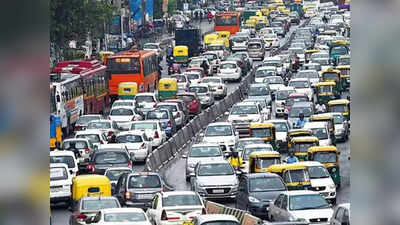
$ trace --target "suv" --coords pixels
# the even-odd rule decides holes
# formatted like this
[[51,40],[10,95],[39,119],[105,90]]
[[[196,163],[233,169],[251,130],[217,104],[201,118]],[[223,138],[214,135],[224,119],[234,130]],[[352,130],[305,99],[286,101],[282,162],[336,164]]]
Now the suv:
[[50,163],[50,202],[57,202],[64,201],[68,203],[69,204],[71,200],[71,194],[72,176],[69,172],[68,170],[68,166],[66,164],[62,163]]
[[247,49],[247,43],[250,37],[242,35],[244,36],[233,35],[230,39],[230,44],[232,52],[239,51],[246,51]]
[[239,133],[237,132],[232,124],[228,122],[215,122],[217,123],[213,123],[209,124],[205,130],[205,132],[200,134],[203,138],[203,142],[219,144],[223,151],[226,151],[234,148],[236,145],[239,139]]
[[251,102],[246,102],[244,103],[238,103],[233,106],[232,107],[230,113],[226,113],[228,114],[228,122],[231,122],[239,133],[239,137],[247,137],[249,134],[249,124],[252,123],[260,123],[264,122],[264,120],[268,119],[268,111],[266,108],[262,109],[261,105],[256,103],[257,104],[255,104]]
[[171,111],[175,120],[177,127],[182,128],[188,122],[188,118],[184,112],[182,106],[177,103],[171,102],[162,102],[157,105],[156,109],[167,109]]
[[104,149],[99,149],[92,154],[90,159],[85,160],[88,164],[87,169],[90,173],[103,175],[108,168],[115,167],[127,167],[131,168],[134,157],[134,154],[130,155],[126,149],[110,148],[102,148]]
[[140,112],[144,114],[145,116],[146,112],[147,112],[151,110],[156,106],[159,101],[158,95],[154,93],[151,93],[148,92],[144,93],[138,93],[135,97],[135,106],[138,110]]
[[143,208],[141,209],[147,208],[149,204],[152,200],[155,194],[164,191],[164,184],[160,177],[158,173],[150,172],[141,172],[139,173],[125,173],[120,176],[116,185],[114,194],[118,199],[121,205],[130,207]]

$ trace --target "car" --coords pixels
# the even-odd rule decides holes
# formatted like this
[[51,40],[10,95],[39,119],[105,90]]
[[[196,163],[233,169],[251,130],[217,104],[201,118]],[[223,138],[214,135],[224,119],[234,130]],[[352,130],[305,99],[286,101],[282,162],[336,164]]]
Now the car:
[[204,108],[208,107],[214,104],[215,102],[214,95],[210,88],[208,84],[191,84],[188,91],[189,92],[195,93],[198,97],[200,101],[201,106]]
[[265,122],[272,123],[273,123],[275,127],[275,133],[276,139],[279,144],[281,150],[282,150],[287,147],[287,134],[290,128],[290,126],[287,120],[281,119],[272,119],[274,120],[269,120]]
[[194,57],[190,58],[190,62],[189,63],[188,68],[201,68],[206,69],[202,66],[205,65],[206,68],[208,69],[204,71],[204,72],[206,76],[211,76],[212,74],[212,69],[210,65],[210,63],[207,58],[206,58],[202,56],[197,56],[199,57]]
[[115,187],[120,176],[124,173],[131,173],[133,172],[132,168],[128,167],[114,167],[106,169],[104,175],[109,179],[112,186],[112,193],[114,193],[115,189]]
[[156,109],[148,111],[145,117],[145,120],[156,120],[160,121],[162,125],[162,129],[164,129],[167,136],[170,137],[177,132],[177,128],[174,117],[171,111],[167,109],[163,108],[165,109]]
[[245,76],[247,74],[248,68],[249,67],[244,59],[243,55],[230,55],[224,60],[227,61],[231,61],[236,62],[239,67],[240,67],[241,71],[241,76]]
[[63,163],[50,163],[50,202],[52,203],[61,202],[65,202],[68,206],[71,202],[71,198],[72,190],[71,185],[72,187],[72,174],[70,174],[69,169],[67,164]]
[[[309,102],[309,99],[307,95],[303,93],[294,92],[296,93],[294,93],[289,94],[289,95],[285,101],[283,105],[284,105],[284,112],[287,116],[288,115],[290,110],[294,103],[299,102]],[[291,88],[293,88],[292,86]]]
[[145,93],[140,93],[136,94],[135,99],[135,106],[139,112],[143,114],[144,115],[149,111],[153,109],[158,104],[159,100],[158,96],[156,93],[144,92]]
[[290,80],[288,84],[289,87],[294,87],[296,91],[297,92],[306,94],[309,100],[309,101],[314,102],[314,92],[311,86],[311,83],[309,79],[307,78],[294,78]]
[[226,122],[217,122],[215,123],[210,123],[205,130],[204,133],[200,133],[203,142],[211,143],[215,143],[221,146],[222,151],[229,151],[235,147],[239,139],[239,134],[235,129],[232,123]]
[[84,138],[89,140],[94,146],[98,148],[99,146],[103,144],[107,144],[108,140],[106,135],[102,131],[93,129],[91,130],[85,130],[76,132],[74,138]]
[[196,93],[185,92],[183,93],[179,93],[176,95],[177,99],[183,100],[188,106],[189,114],[189,116],[193,116],[201,113],[201,106],[200,101]]
[[100,120],[103,119],[103,115],[97,114],[90,114],[86,115],[81,115],[78,120],[77,120],[75,124],[74,129],[75,133],[77,131],[85,130],[87,125],[90,121],[96,120]]
[[149,207],[146,213],[148,216],[152,224],[159,225],[181,225],[185,221],[190,221],[194,217],[198,215],[206,213],[205,206],[202,200],[198,194],[192,191],[169,191],[165,192],[157,193],[153,199],[151,207]]
[[310,63],[312,62],[303,64],[301,68],[299,69],[304,70],[310,70],[317,71],[319,75],[320,78],[321,66],[319,63]]
[[[202,76],[201,72],[197,71],[193,71],[193,70],[191,71],[186,71],[182,74],[186,75],[189,80],[190,83],[189,88],[191,84],[198,84],[203,76]],[[189,89],[188,87],[187,91]]]
[[251,137],[247,138],[240,138],[236,146],[236,150],[241,154],[244,149],[247,145],[254,144],[263,144],[266,142],[263,139],[255,137]]
[[174,78],[177,80],[178,86],[178,91],[184,92],[187,91],[190,85],[190,81],[188,77],[186,76],[188,75],[180,74],[174,74],[169,77]]
[[300,18],[297,12],[292,12],[289,14],[290,20],[291,23],[295,23],[297,25],[301,24],[300,23]]
[[217,74],[217,76],[224,80],[237,81],[241,81],[242,71],[239,65],[234,61],[223,61],[222,63],[221,61]]
[[263,83],[267,83],[272,92],[272,94],[274,97],[275,99],[276,91],[283,87],[285,87],[284,82],[281,76],[269,76],[265,78],[264,77]]
[[230,44],[232,52],[239,51],[246,51],[247,49],[247,43],[249,39],[249,36],[244,35],[240,35],[240,36],[236,34],[231,36],[230,39],[231,44]]
[[80,199],[78,201],[71,210],[72,212],[70,216],[69,224],[72,225],[81,225],[86,224],[85,220],[90,217],[95,216],[98,212],[98,211],[102,209],[115,208],[121,208],[121,205],[119,203],[117,198],[110,196],[99,196],[97,197],[83,197]]
[[275,33],[273,29],[274,28],[268,27],[264,27],[266,28],[261,28],[259,31],[259,36],[261,39],[262,37],[265,43],[266,43],[264,38],[266,38],[264,37],[268,34],[273,34]]
[[[286,33],[285,26],[284,28],[283,24],[280,23],[279,27],[277,23],[277,26],[273,27],[275,34],[276,34],[281,37],[283,37],[281,38],[285,37]],[[276,22],[272,22],[271,25],[272,25]]]
[[247,45],[247,50],[251,58],[257,58],[263,60],[265,55],[265,51],[263,41],[257,41],[251,40],[253,41],[249,41]]
[[96,151],[92,154],[90,159],[86,161],[88,162],[87,169],[91,174],[104,174],[108,168],[117,167],[127,167],[131,168],[133,162],[134,156],[129,154],[127,150],[119,148],[102,147]]
[[291,108],[288,114],[288,121],[291,126],[291,128],[295,128],[295,126],[299,118],[300,113],[302,113],[304,115],[304,119],[309,122],[309,118],[314,114],[314,107],[312,102],[295,102],[291,107]]
[[175,98],[171,99],[164,99],[163,102],[170,103],[176,103],[178,105],[178,109],[184,112],[184,113],[188,120],[189,116],[189,110],[188,106],[183,100]]
[[266,118],[270,118],[271,116],[271,108],[265,100],[266,99],[246,99],[242,100],[242,103],[248,103],[259,104],[263,110],[266,109],[268,114]]
[[247,95],[248,93],[248,99],[262,99],[266,101],[268,106],[271,106],[272,104],[272,98],[271,94],[272,94],[268,84],[260,83],[254,83],[256,84],[251,84],[249,85]]
[[131,99],[119,99],[114,101],[111,107],[111,109],[115,107],[119,107],[123,106],[128,107],[132,107],[132,109],[135,109],[135,100]]
[[276,67],[274,66],[261,66],[257,68],[255,72],[255,83],[263,83],[264,78],[271,76],[276,76],[278,73],[278,71]]
[[183,155],[182,158],[186,158],[186,181],[190,181],[190,176],[193,176],[194,170],[195,167],[198,162],[203,161],[214,159],[218,159],[222,160],[224,159],[224,155],[219,145],[210,143],[198,143],[200,144],[196,144],[192,145],[188,151],[187,155]]
[[208,84],[215,97],[223,98],[227,96],[227,88],[222,78],[218,77],[205,77],[199,82],[202,84]]
[[332,115],[334,119],[335,135],[335,139],[344,141],[348,140],[350,131],[350,125],[348,121],[344,118],[342,113],[338,112],[333,112],[329,113],[326,113]]
[[221,224],[230,225],[239,225],[241,224],[238,219],[234,216],[233,215],[221,214],[204,214],[206,215],[201,215],[195,216],[193,220],[193,224],[198,225]]
[[317,53],[312,53],[310,57],[312,62],[313,60],[321,58],[327,59],[331,58],[329,57],[329,53],[327,52],[315,52]]
[[135,172],[131,173],[125,173],[120,176],[116,185],[114,194],[118,199],[122,206],[140,208],[144,209],[148,207],[156,194],[161,192],[165,190],[164,184],[159,174],[154,172]]
[[228,117],[227,121],[233,124],[235,128],[235,130],[239,132],[239,137],[244,136],[249,136],[249,123],[261,123],[268,119],[269,115],[269,111],[265,108],[263,109],[260,104],[255,104],[251,102],[240,102],[232,106],[230,113],[227,113]]
[[279,47],[279,40],[278,36],[275,32],[275,31],[274,29],[274,33],[265,34],[263,38],[264,38],[265,43],[267,43],[266,47],[272,48],[276,48]]
[[99,225],[113,225],[117,224],[136,225],[140,224],[141,225],[152,225],[143,209],[135,208],[109,208],[107,209],[103,209],[98,212],[95,216],[89,218],[89,221],[86,222],[86,224]]
[[162,102],[157,105],[156,109],[167,109],[171,111],[175,120],[176,126],[179,128],[183,127],[188,122],[188,118],[185,113],[184,114],[183,108],[179,107],[179,105],[178,103],[170,102]]
[[274,151],[274,150],[271,144],[267,143],[269,144],[261,143],[263,144],[251,144],[245,145],[243,150],[241,156],[244,166],[244,168],[242,168],[242,171],[246,173],[249,171],[248,165],[249,155],[254,152],[267,151]]
[[156,120],[146,120],[144,121],[136,121],[131,123],[130,130],[133,131],[140,131],[145,133],[148,138],[152,138],[151,144],[152,148],[153,149],[154,149],[162,145],[167,139],[167,135],[165,131],[162,127],[162,125],[160,121]]
[[283,66],[283,62],[281,58],[282,57],[276,56],[271,56],[273,57],[268,57],[263,60],[262,66],[269,66],[276,67],[277,73],[277,75],[283,75],[285,68]]
[[319,140],[319,146],[330,146],[334,143],[329,133],[328,122],[306,122],[303,128],[311,130],[314,136],[316,136]]
[[311,182],[312,190],[320,193],[325,199],[333,204],[336,204],[336,186],[331,176],[328,171],[324,166],[324,165],[319,162],[315,161],[303,161],[298,164],[306,166],[309,173],[310,180]]
[[206,47],[207,52],[209,52],[218,54],[218,57],[222,59],[226,58],[226,57],[228,53],[228,52],[225,45],[223,44],[211,44]]
[[110,119],[104,119],[100,120],[94,120],[88,123],[86,129],[86,131],[93,130],[97,130],[102,132],[108,136],[109,137],[113,135],[117,135],[120,130],[117,124],[117,122]]
[[281,117],[285,115],[285,102],[289,95],[296,92],[294,88],[292,87],[288,87],[284,86],[286,87],[281,87],[276,91],[275,96],[275,116],[277,117]]
[[50,163],[63,163],[67,165],[68,167],[68,173],[73,177],[77,176],[79,171],[78,165],[78,161],[75,156],[75,154],[71,151],[54,150],[50,152]]
[[97,149],[89,139],[83,138],[66,138],[68,139],[64,139],[61,146],[61,149],[67,150],[71,148],[69,147],[75,147],[73,148],[78,149],[81,156],[82,157],[78,157],[78,162],[83,162],[85,158],[89,158],[89,155],[95,151],[95,149]]
[[287,187],[282,179],[279,175],[272,173],[267,172],[265,173],[260,173],[244,174],[240,177],[239,184],[238,192],[236,200],[235,208],[243,210],[248,211],[253,215],[260,218],[265,218],[268,214],[268,208],[270,203],[283,191],[287,191]]
[[342,203],[344,204],[340,204],[335,207],[334,212],[330,221],[330,225],[350,225],[350,203]]
[[316,83],[320,82],[320,77],[318,71],[314,70],[301,70],[296,73],[295,78],[308,78],[310,82],[312,87],[314,87]]
[[158,59],[160,61],[162,61],[164,54],[165,51],[162,50],[160,46],[160,43],[145,43],[143,46],[143,50],[155,51]]
[[125,130],[129,129],[130,122],[133,121],[138,120],[142,120],[142,117],[138,114],[135,113],[135,110],[131,109],[133,108],[129,106],[117,106],[119,107],[115,107],[110,110],[109,119],[116,122],[116,123],[120,130],[121,129]]
[[214,160],[212,161],[199,162],[194,169],[194,175],[191,179],[191,189],[197,193],[204,198],[221,199],[235,199],[238,189],[238,179],[235,170],[227,160]]
[[217,70],[222,59],[218,54],[214,52],[210,52],[208,51],[203,53],[203,57],[207,58],[209,60],[211,69],[213,74],[216,74],[217,72]]
[[144,132],[140,130],[130,130],[132,131],[128,131],[120,132],[116,137],[116,142],[123,148],[127,149],[130,154],[133,153],[134,155],[134,161],[144,161],[146,160],[148,155],[152,150],[152,137],[148,137],[145,132]]
[[333,211],[329,203],[317,192],[306,190],[296,190],[294,191],[286,191],[281,193],[269,207],[269,211],[268,216],[270,221],[278,222],[283,221],[295,221],[301,219],[306,222],[312,223],[327,224],[332,216]]

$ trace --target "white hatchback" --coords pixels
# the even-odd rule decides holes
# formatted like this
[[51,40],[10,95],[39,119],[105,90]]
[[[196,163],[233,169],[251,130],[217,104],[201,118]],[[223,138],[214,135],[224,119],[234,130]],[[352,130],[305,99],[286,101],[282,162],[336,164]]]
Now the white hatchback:
[[241,68],[239,67],[235,61],[224,61],[220,63],[220,66],[218,70],[217,76],[222,78],[224,80],[232,80],[239,81],[241,78]]

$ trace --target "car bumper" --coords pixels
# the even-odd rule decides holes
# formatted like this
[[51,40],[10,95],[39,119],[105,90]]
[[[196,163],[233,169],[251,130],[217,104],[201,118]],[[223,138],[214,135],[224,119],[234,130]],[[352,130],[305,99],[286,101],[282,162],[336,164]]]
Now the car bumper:
[[[199,195],[202,197],[212,199],[221,199],[232,198],[236,198],[237,193],[237,189],[235,189],[232,187],[217,187],[219,188],[213,187],[205,187],[200,190],[198,190]],[[215,189],[230,189],[227,192],[218,194],[211,192]]]
[[239,133],[239,137],[241,138],[243,137],[247,137],[251,136],[249,134],[249,124],[251,123],[233,123],[233,124],[235,128]]
[[265,218],[267,217],[267,213],[269,205],[269,202],[263,202],[259,203],[250,203],[248,210],[249,210],[251,214],[257,217],[261,218]]
[[232,49],[232,51],[246,51],[247,49],[247,47],[245,46],[233,46]]
[[135,160],[133,161],[142,161],[146,159],[148,154],[148,150],[146,149],[140,149],[136,150],[129,150],[130,153],[134,153],[135,157]]
[[149,201],[132,202],[134,201],[126,201],[125,204],[127,207],[131,207],[136,208],[146,209],[148,207],[148,203],[152,202],[151,201],[151,199],[147,200]]
[[248,55],[249,53],[249,57],[254,58],[261,58],[261,60],[264,56],[264,53],[262,52],[249,52]]
[[236,73],[226,74],[220,73],[216,75],[225,81],[226,80],[236,80],[240,79],[241,75],[240,73]]
[[54,203],[55,202],[66,202],[71,200],[71,192],[50,192],[50,202]]

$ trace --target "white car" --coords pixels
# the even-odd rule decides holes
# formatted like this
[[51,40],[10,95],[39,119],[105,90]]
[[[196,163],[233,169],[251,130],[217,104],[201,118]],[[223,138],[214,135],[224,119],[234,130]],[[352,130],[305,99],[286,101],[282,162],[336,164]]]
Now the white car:
[[314,70],[301,70],[296,73],[295,78],[308,78],[310,81],[312,86],[314,87],[316,83],[320,82],[320,77],[318,71]]
[[267,83],[269,86],[273,95],[275,95],[276,91],[283,87],[285,87],[284,82],[281,76],[271,76],[264,78],[263,83]]
[[115,107],[110,110],[109,119],[115,121],[117,124],[119,128],[127,130],[129,127],[131,121],[140,120],[142,119],[140,115],[135,114],[134,110],[131,107],[127,106],[118,106],[120,107]]
[[276,117],[279,117],[285,115],[285,111],[284,104],[289,95],[296,92],[294,88],[295,87],[288,87],[284,86],[286,87],[282,87],[276,91],[275,96],[275,113]]
[[170,102],[162,102],[158,104],[156,108],[159,109],[163,108],[167,109],[171,111],[175,120],[176,125],[179,127],[183,127],[188,121],[188,119],[183,111],[179,110],[179,106],[178,103]]
[[130,225],[152,225],[146,214],[143,209],[137,208],[105,208],[107,209],[102,209],[94,216],[89,218],[90,222],[89,224],[96,225],[115,225],[119,224]]
[[277,67],[273,66],[260,66],[262,67],[258,67],[255,73],[255,83],[263,83],[264,78],[271,76],[277,76],[278,72]]
[[329,133],[328,122],[306,122],[303,128],[311,130],[313,134],[313,136],[316,136],[319,140],[319,146],[330,146],[333,144]]
[[86,131],[93,130],[97,130],[102,132],[108,136],[114,135],[118,133],[119,132],[119,128],[116,121],[111,120],[111,118],[107,119],[109,120],[104,119],[100,120],[96,120],[89,122],[86,128]]
[[311,184],[312,190],[320,193],[325,199],[333,204],[336,204],[336,186],[331,176],[328,171],[324,166],[324,165],[319,162],[315,161],[303,161],[298,163],[298,164],[306,166],[309,173]]
[[336,206],[332,217],[330,221],[330,225],[349,225],[350,223],[350,203],[344,203]]
[[67,172],[73,177],[75,177],[77,174],[79,169],[78,166],[78,161],[75,156],[75,154],[71,151],[57,150],[55,150],[50,152],[50,163],[62,163],[66,164],[68,168]]
[[190,86],[188,92],[192,92],[196,93],[200,101],[201,106],[204,107],[210,106],[214,104],[215,101],[213,92],[211,90],[208,84],[196,84]]
[[152,137],[151,145],[153,149],[161,145],[167,140],[167,136],[160,122],[151,120],[148,120],[144,121],[136,121],[131,123],[130,129],[131,131],[135,131],[137,130],[143,132],[148,136],[146,137]]
[[221,61],[218,71],[217,76],[223,79],[224,80],[230,80],[239,81],[241,78],[242,71],[241,70],[240,65],[239,67],[235,61],[223,61],[222,63]]
[[248,35],[244,34],[242,35],[238,35],[236,32],[236,34],[230,37],[230,39],[232,43],[231,48],[233,52],[238,51],[246,51],[247,49],[247,43],[249,39]]
[[135,106],[135,101],[130,99],[119,99],[115,101],[114,101],[111,107],[111,108],[124,106],[128,106],[134,108]]
[[290,48],[288,49],[289,51],[292,55],[296,54],[299,58],[300,63],[304,63],[305,59],[305,49],[301,48]]
[[85,138],[90,140],[97,148],[101,145],[103,144],[107,144],[108,140],[107,141],[107,136],[102,132],[103,131],[91,129],[93,130],[88,130],[80,131],[76,132],[74,138]]
[[273,33],[272,34],[268,34],[264,35],[264,37],[263,38],[266,44],[266,47],[275,48],[279,47],[279,39],[277,35],[278,34]]
[[271,66],[276,67],[276,68],[278,75],[282,75],[284,71],[284,69],[283,60],[278,56],[274,56],[272,57],[268,57],[263,60],[263,62],[262,66]]
[[233,124],[235,128],[239,133],[240,137],[249,136],[249,127],[250,123],[261,123],[268,119],[269,113],[268,109],[260,107],[262,105],[252,102],[240,102],[232,106],[230,113],[227,113],[228,117],[227,121]]
[[175,74],[170,76],[172,77],[170,78],[175,78],[177,81],[178,87],[178,91],[186,92],[188,89],[190,85],[190,81],[188,77],[186,76],[188,75],[180,74]]
[[215,53],[219,55],[217,56],[222,59],[223,59],[227,56],[228,52],[224,44],[211,44],[207,46],[207,52]]
[[203,138],[203,142],[219,144],[223,151],[229,151],[235,147],[239,139],[239,134],[234,128],[232,124],[233,123],[225,122],[215,122],[217,123],[212,123],[208,125],[205,131],[205,132],[200,134]]
[[72,176],[69,172],[68,170],[68,166],[64,163],[50,163],[50,202],[65,202],[69,204],[71,200],[72,180]]
[[208,84],[215,97],[223,98],[227,96],[227,88],[222,78],[218,77],[205,77],[199,82],[201,83]]
[[153,147],[151,141],[152,141],[152,137],[148,137],[145,132],[140,131],[136,130],[132,130],[134,131],[130,131],[120,132],[116,137],[117,143],[121,145],[128,150],[129,153],[134,153],[135,159],[133,160],[138,161],[145,161],[148,155],[151,151]]
[[270,27],[266,27],[259,30],[259,37],[262,38],[266,38],[264,37],[268,34],[275,34],[274,30],[272,30],[274,29]]
[[88,140],[90,139],[82,138],[67,138],[69,139],[64,139],[62,145],[61,149],[68,150],[70,147],[72,142],[73,143],[75,144],[75,148],[79,150],[81,157],[79,158],[78,159],[79,162],[83,162],[85,158],[89,158],[90,154],[94,152],[95,150],[95,146]]
[[144,93],[140,93],[136,94],[135,99],[135,105],[137,106],[137,110],[141,112],[145,115],[148,111],[152,110],[155,108],[159,101],[158,95],[155,93],[146,92]]
[[306,190],[297,190],[293,191],[287,191],[283,192],[277,197],[273,203],[269,205],[269,211],[268,216],[270,221],[278,222],[283,221],[291,221],[302,220],[309,223],[316,224],[329,224],[330,218],[332,217],[333,211],[329,203],[317,192]]
[[296,92],[305,94],[306,96],[307,94],[308,99],[313,102],[314,96],[314,92],[311,86],[310,80],[307,78],[294,78],[290,80],[288,84],[289,87],[294,87],[296,91]]
[[171,191],[165,192],[157,193],[153,199],[152,206],[148,209],[146,213],[149,219],[153,225],[181,225],[185,221],[190,221],[194,217],[201,214],[205,214],[206,210],[203,201],[197,193],[190,191]]
[[[189,80],[190,84],[196,84],[200,83],[200,81],[202,77],[201,72],[195,71],[191,70],[193,71],[188,71],[184,72],[184,76],[185,74]],[[189,86],[190,88],[190,85]]]

